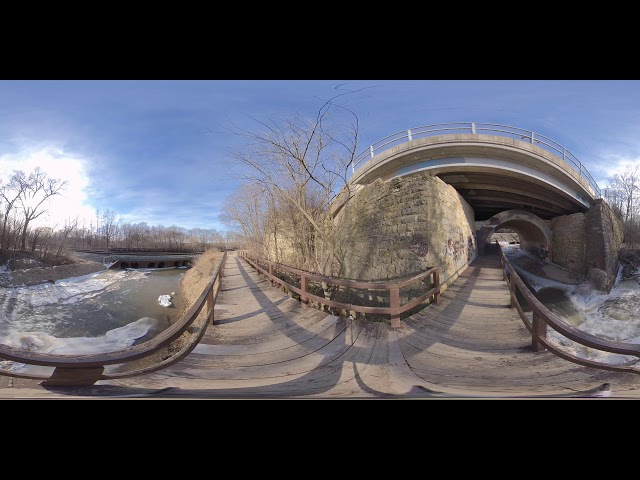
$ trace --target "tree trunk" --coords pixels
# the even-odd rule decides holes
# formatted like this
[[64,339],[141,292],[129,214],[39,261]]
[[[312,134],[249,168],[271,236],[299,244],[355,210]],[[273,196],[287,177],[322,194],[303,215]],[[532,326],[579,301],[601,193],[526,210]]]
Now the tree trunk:
[[21,239],[21,250],[25,251],[26,249],[26,235],[28,227],[30,220],[28,217],[25,217],[25,222],[22,230]]
[[2,235],[0,243],[0,251],[4,249],[5,245],[5,240],[6,228],[8,217],[8,215],[4,217],[3,224]]

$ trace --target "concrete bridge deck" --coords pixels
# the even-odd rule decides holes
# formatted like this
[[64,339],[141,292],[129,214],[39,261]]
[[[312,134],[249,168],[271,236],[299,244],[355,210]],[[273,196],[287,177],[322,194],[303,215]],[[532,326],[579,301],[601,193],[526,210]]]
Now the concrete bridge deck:
[[[0,398],[78,398],[111,396],[169,398],[394,398],[486,397],[576,396],[609,382],[615,397],[640,397],[640,376],[607,372],[573,364],[547,352],[533,352],[530,348],[530,336],[515,311],[508,308],[509,299],[496,256],[478,257],[442,296],[440,305],[432,305],[404,320],[402,329],[391,329],[387,323],[339,318],[301,305],[257,275],[248,265],[232,254],[226,264],[223,290],[216,305],[216,322],[208,330],[203,340],[186,359],[157,373],[118,381],[103,381],[92,387],[42,387],[33,382],[17,381],[12,388],[0,388]],[[8,386],[4,378],[0,385]]]

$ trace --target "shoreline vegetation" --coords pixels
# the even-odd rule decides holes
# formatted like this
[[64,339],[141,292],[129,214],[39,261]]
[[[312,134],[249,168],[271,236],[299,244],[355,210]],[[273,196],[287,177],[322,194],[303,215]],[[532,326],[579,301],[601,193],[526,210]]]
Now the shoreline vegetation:
[[194,259],[192,267],[187,270],[179,283],[178,295],[172,300],[176,308],[177,316],[170,322],[172,323],[181,317],[190,308],[209,282],[216,268],[219,261],[222,257],[223,253],[218,251],[208,250]]

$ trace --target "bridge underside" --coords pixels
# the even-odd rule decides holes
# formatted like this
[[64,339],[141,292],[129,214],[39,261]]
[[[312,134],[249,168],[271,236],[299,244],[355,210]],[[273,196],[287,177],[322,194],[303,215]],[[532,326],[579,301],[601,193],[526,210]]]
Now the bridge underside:
[[475,211],[475,219],[479,221],[486,220],[503,211],[516,209],[527,211],[545,220],[560,216],[586,212],[595,202],[594,190],[582,176],[582,170],[578,171],[573,164],[542,148],[523,141],[495,136],[494,135],[444,135],[414,140],[392,147],[376,155],[354,172],[351,182],[357,185],[366,185],[378,178],[386,181],[420,172],[426,172],[453,186]]
[[494,172],[444,172],[436,175],[444,182],[454,187],[473,209],[475,213],[475,219],[480,221],[488,219],[503,211],[515,209],[527,211],[543,219],[547,220],[558,216],[587,211],[587,207],[578,204],[550,188],[545,188],[524,177],[515,178],[513,174],[509,176]]

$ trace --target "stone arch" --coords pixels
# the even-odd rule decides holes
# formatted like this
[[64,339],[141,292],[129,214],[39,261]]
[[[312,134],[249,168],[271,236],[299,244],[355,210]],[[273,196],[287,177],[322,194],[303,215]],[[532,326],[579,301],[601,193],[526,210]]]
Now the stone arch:
[[129,263],[127,262],[121,262],[120,268],[123,269],[129,268]]
[[179,267],[180,265],[180,261],[174,261],[173,266],[175,267]]
[[149,262],[147,266],[147,268],[155,268],[155,262]]
[[161,261],[160,263],[159,261],[157,268],[165,268],[165,262]]
[[514,230],[520,236],[520,248],[547,262],[552,262],[552,232],[542,219],[534,214],[521,210],[506,210],[492,217],[488,220],[488,224],[479,229],[477,235],[479,248],[484,252],[488,252],[491,235],[498,229],[503,228],[508,228]]

